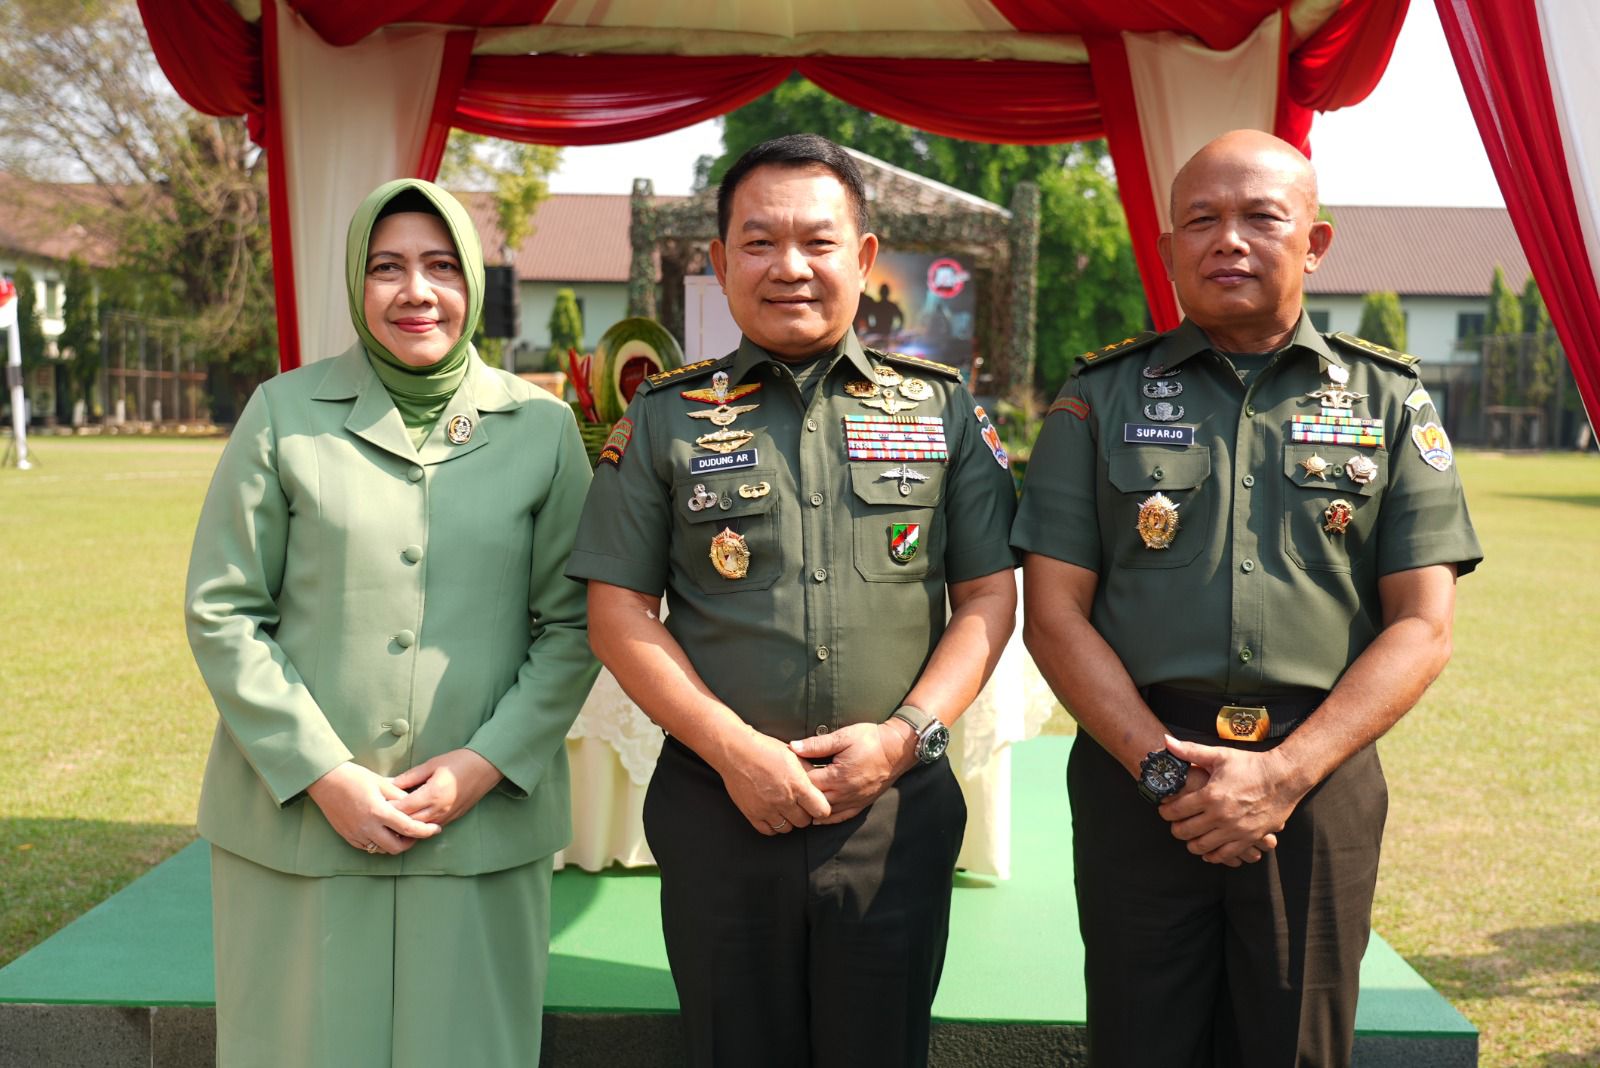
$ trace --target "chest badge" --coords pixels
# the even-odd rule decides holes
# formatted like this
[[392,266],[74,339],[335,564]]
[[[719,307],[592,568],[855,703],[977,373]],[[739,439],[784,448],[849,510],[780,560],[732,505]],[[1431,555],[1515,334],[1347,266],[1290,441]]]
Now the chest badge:
[[873,377],[879,385],[891,388],[897,386],[901,383],[903,376],[895,368],[885,365],[878,365],[873,367]]
[[1353,517],[1353,510],[1349,501],[1339,499],[1332,502],[1325,511],[1324,515],[1325,519],[1324,528],[1325,532],[1336,535],[1342,535],[1346,532]]
[[1147,379],[1158,379],[1169,378],[1178,375],[1183,368],[1177,367],[1167,367],[1162,365],[1146,366],[1142,371],[1142,375]]
[[1154,422],[1174,422],[1183,418],[1185,410],[1183,406],[1175,406],[1168,401],[1160,401],[1152,405],[1145,405],[1143,409],[1145,416]]
[[1320,401],[1325,408],[1347,411],[1352,409],[1355,401],[1364,399],[1369,395],[1348,389],[1349,379],[1349,370],[1339,365],[1330,363],[1327,369],[1330,384],[1318,390],[1310,392],[1306,395]]
[[717,493],[707,490],[703,483],[696,483],[686,503],[690,511],[696,512],[717,507],[724,509],[731,507],[731,499],[724,497],[719,497]]
[[895,562],[903,564],[908,563],[917,555],[920,545],[920,523],[897,523],[890,525],[888,531],[890,556]]
[[710,410],[693,410],[686,412],[691,418],[708,420],[718,427],[725,427],[731,425],[738,416],[758,409],[761,405],[753,404],[734,405],[722,404]]
[[911,482],[923,482],[928,480],[928,475],[912,469],[907,465],[902,464],[898,467],[889,469],[878,476],[880,480],[885,479],[897,479],[899,492],[903,496],[908,496],[911,491]]
[[751,432],[743,430],[722,429],[715,432],[702,435],[696,439],[695,443],[698,447],[721,453],[731,453],[748,443],[754,436]]
[[728,580],[737,580],[745,578],[748,573],[750,553],[747,543],[743,536],[729,528],[725,528],[712,539],[709,554],[712,565],[719,575]]
[[470,441],[474,427],[471,419],[465,415],[456,415],[449,420],[446,430],[447,438],[452,444],[463,445]]
[[889,415],[916,408],[918,405],[914,402],[901,399],[897,394],[886,389],[877,396],[860,401],[864,406],[880,410]]
[[1344,464],[1345,472],[1352,481],[1359,485],[1366,485],[1372,482],[1377,476],[1379,470],[1377,464],[1370,458],[1364,455],[1357,454],[1350,457]]
[[1166,549],[1171,545],[1179,528],[1178,505],[1163,494],[1157,493],[1147,498],[1139,507],[1136,528],[1146,548],[1156,550]]
[[763,497],[769,494],[771,490],[770,484],[764,480],[753,484],[743,484],[738,487],[739,497],[746,499],[755,499]]
[[1319,455],[1314,454],[1298,463],[1303,468],[1309,476],[1318,479],[1324,478],[1333,465]]
[[931,399],[933,395],[933,388],[925,381],[918,378],[907,378],[899,384],[898,388],[901,395],[910,401],[925,401]]
[[862,379],[853,379],[846,382],[844,388],[847,395],[859,399],[872,397],[878,395],[879,389],[878,384]]
[[1148,381],[1142,385],[1142,393],[1146,398],[1155,399],[1165,399],[1177,397],[1183,393],[1184,387],[1180,382],[1163,379]]
[[716,371],[712,377],[712,387],[680,391],[680,396],[691,401],[722,406],[758,391],[762,388],[759,382],[730,388],[728,374],[724,371]]

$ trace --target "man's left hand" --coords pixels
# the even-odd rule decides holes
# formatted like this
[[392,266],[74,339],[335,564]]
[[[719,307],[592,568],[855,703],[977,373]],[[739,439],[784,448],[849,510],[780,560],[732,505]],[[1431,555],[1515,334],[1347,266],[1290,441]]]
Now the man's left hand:
[[1284,761],[1271,750],[1259,752],[1180,741],[1168,736],[1165,745],[1171,754],[1205,771],[1207,778],[1200,790],[1186,791],[1160,805],[1160,814],[1171,823],[1173,836],[1187,843],[1187,850],[1211,863],[1236,864],[1262,841],[1282,830],[1303,794],[1292,785]]
[[803,761],[814,761],[832,757],[832,763],[808,770],[811,781],[826,797],[833,809],[829,816],[816,822],[822,824],[837,824],[852,818],[874,802],[898,777],[915,764],[914,736],[897,719],[883,724],[854,724],[826,734],[801,739],[790,743],[793,750]]

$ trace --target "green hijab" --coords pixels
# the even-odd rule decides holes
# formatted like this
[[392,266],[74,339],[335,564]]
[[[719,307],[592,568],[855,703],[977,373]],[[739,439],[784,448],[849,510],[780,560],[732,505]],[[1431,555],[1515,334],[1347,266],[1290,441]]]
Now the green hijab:
[[[418,448],[463,380],[475,354],[471,341],[481,315],[485,285],[482,253],[477,233],[464,207],[447,190],[421,179],[398,179],[379,186],[361,203],[351,221],[347,236],[346,277],[350,316],[370,362],[399,411]],[[441,360],[427,367],[414,367],[399,360],[375,339],[366,322],[364,300],[366,265],[371,234],[385,205],[406,192],[418,193],[435,209],[449,233],[460,260],[467,293],[466,317],[461,336]]]

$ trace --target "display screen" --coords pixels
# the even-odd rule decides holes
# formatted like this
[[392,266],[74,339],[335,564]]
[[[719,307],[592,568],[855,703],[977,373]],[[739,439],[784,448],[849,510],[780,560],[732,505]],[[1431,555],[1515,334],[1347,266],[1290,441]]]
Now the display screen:
[[855,329],[862,343],[869,347],[920,356],[970,370],[973,361],[977,280],[968,257],[933,253],[883,250],[867,278],[855,320]]

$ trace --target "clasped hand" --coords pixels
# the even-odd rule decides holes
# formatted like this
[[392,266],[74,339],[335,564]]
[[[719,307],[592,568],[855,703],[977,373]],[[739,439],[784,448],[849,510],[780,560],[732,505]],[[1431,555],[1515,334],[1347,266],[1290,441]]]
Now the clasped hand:
[[1258,860],[1277,845],[1276,833],[1282,830],[1301,797],[1292,793],[1282,759],[1272,750],[1258,752],[1177,740],[1169,736],[1165,740],[1168,751],[1191,764],[1184,789],[1160,806],[1161,816],[1170,822],[1173,835],[1187,844],[1188,851],[1210,862],[1235,867]]
[[353,762],[343,763],[312,784],[307,792],[336,832],[351,846],[367,852],[370,845],[393,856],[411,849],[420,840],[434,836],[466,812],[500,781],[501,775],[491,762],[472,750],[462,748],[439,755],[390,779]]
[[807,772],[809,779],[828,801],[832,813],[816,822],[827,824],[841,823],[852,818],[869,806],[912,765],[914,756],[909,734],[892,720],[884,724],[859,723],[847,726],[828,734],[809,737],[790,743],[794,752],[808,762],[832,757],[830,764],[810,767]]

